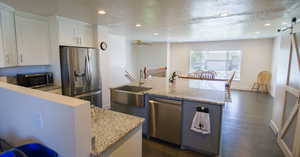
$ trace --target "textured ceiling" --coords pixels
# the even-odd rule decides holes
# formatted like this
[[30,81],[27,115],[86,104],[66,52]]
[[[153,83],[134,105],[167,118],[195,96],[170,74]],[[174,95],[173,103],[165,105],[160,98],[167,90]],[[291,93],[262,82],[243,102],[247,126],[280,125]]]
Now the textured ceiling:
[[[272,37],[276,36],[276,29],[281,26],[283,22],[289,22],[292,16],[298,16],[300,19],[300,0],[50,0],[0,0],[6,3],[12,5],[18,9],[44,15],[58,15],[75,18],[89,22],[96,23],[109,27],[112,33],[125,35],[132,40],[157,41],[202,41],[225,40]],[[108,13],[105,15],[98,15],[96,10],[104,10]],[[142,24],[142,27],[134,27],[138,23]],[[224,13],[228,14],[225,17],[219,16]],[[272,24],[269,26],[263,26],[267,23]],[[153,34],[158,32],[158,36]]]

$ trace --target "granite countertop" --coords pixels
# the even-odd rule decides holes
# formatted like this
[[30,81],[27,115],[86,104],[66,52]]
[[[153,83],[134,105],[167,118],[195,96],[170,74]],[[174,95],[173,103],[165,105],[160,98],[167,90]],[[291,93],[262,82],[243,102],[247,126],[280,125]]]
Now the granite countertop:
[[131,131],[138,127],[143,123],[144,119],[142,118],[108,110],[103,109],[96,107],[92,107],[91,109],[92,125],[92,141],[95,140],[95,144],[92,144],[92,149],[91,156],[99,156],[111,146],[113,145],[128,134]]
[[[169,83],[168,79],[167,78],[157,77],[153,77],[148,79],[140,86],[151,88],[153,88],[152,89],[145,92],[145,94],[160,95],[160,96],[173,97],[173,98],[204,102],[214,104],[220,105],[224,105],[226,101],[226,97],[225,86],[227,82],[225,81],[215,81],[195,80],[181,79],[177,79],[174,84]],[[134,82],[129,85],[139,86],[139,82]]]

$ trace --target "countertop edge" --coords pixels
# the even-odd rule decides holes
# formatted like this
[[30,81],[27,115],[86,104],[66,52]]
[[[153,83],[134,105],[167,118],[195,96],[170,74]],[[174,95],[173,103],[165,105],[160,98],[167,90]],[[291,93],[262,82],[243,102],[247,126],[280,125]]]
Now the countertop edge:
[[199,98],[195,98],[181,97],[166,95],[152,93],[148,93],[146,92],[143,94],[147,95],[145,94],[152,96],[159,96],[164,97],[171,98],[182,101],[186,100],[189,101],[197,101],[202,102],[213,105],[217,105],[224,106],[226,102],[224,101],[225,102],[221,101],[214,101],[207,99]]

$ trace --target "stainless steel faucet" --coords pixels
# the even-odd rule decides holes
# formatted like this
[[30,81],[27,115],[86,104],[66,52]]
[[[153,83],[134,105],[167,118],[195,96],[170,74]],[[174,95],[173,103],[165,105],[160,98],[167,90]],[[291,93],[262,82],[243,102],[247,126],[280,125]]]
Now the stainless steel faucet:
[[139,86],[140,85],[144,84],[144,74],[143,70],[140,70],[139,82]]
[[144,83],[144,75],[143,70],[140,70],[139,79],[139,80],[136,79],[131,75],[130,74],[128,71],[125,71],[125,77],[132,82],[137,82],[138,80],[139,85],[145,84]]

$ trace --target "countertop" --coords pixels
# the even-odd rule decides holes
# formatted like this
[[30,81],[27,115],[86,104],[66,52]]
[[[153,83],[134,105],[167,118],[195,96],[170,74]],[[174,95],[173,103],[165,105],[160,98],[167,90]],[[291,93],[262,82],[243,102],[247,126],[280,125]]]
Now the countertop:
[[51,101],[61,104],[64,104],[68,106],[75,107],[85,104],[89,104],[89,102],[84,100],[74,98],[67,96],[60,95],[47,92],[35,89],[27,88],[28,87],[23,87],[7,83],[1,82],[0,83],[0,88],[1,88],[13,91],[27,95],[29,95],[37,97]]
[[56,85],[49,85],[47,86],[35,87],[31,89],[34,89],[42,91],[49,91],[54,90],[61,89],[61,87]]
[[95,142],[92,146],[92,151],[91,156],[99,156],[111,146],[115,144],[124,137],[131,131],[138,127],[143,123],[144,119],[142,118],[108,110],[103,109],[96,107],[91,107],[92,125],[92,138],[95,138]]
[[144,81],[144,84],[140,85],[139,84],[138,82],[134,82],[130,84],[130,85],[147,87],[152,89],[145,92],[143,93],[148,94],[157,95],[169,97],[173,97],[179,99],[183,99],[188,100],[205,102],[207,103],[220,105],[224,105],[226,101],[226,97],[225,86],[227,82],[225,81],[198,80],[178,79],[173,83],[169,83],[168,79],[167,78],[157,77],[153,77]]

